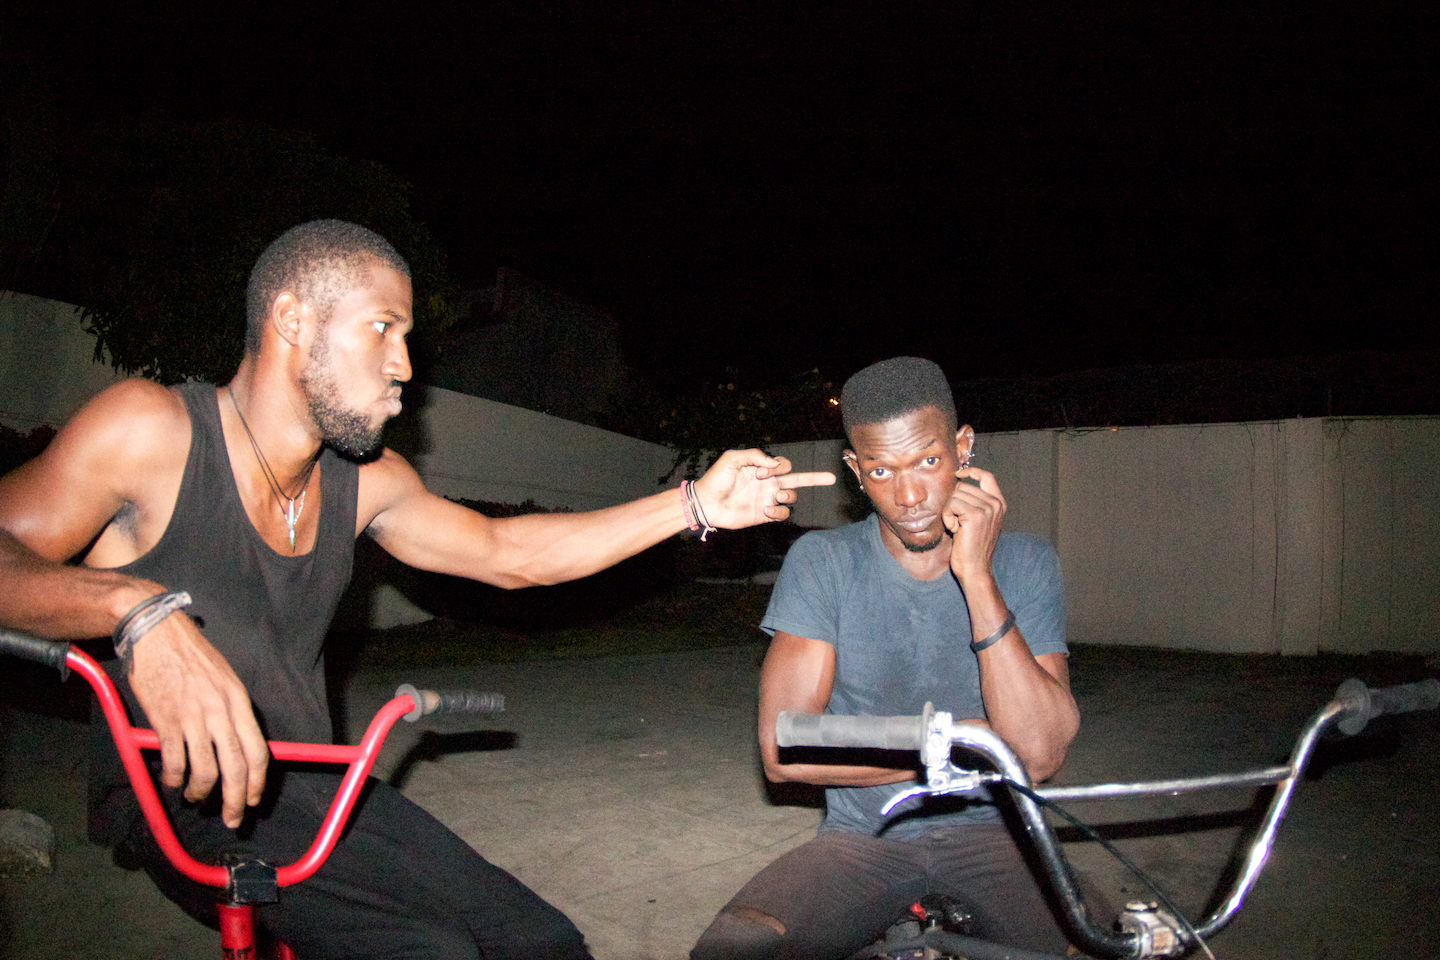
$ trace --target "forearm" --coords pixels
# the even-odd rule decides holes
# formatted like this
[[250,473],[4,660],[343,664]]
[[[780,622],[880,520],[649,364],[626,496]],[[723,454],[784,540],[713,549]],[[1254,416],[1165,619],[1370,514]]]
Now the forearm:
[[[993,660],[1014,659],[1013,663],[994,663],[987,669],[982,667],[981,691],[990,725],[1016,752],[1032,779],[1037,782],[1047,779],[1059,769],[1079,726],[1079,714],[1073,696],[1037,664],[1026,648],[1019,651],[997,651]],[[1023,639],[1018,639],[1018,646],[1024,647]]]
[[900,782],[914,779],[916,772],[914,765],[901,769],[869,766],[798,763],[786,764],[777,761],[765,763],[766,778],[775,783],[793,782],[824,786],[845,786],[866,787]]
[[[990,726],[1014,749],[1034,781],[1044,780],[1058,770],[1079,727],[1079,710],[1070,692],[1062,655],[1055,667],[1059,677],[1043,667],[1030,650],[1018,628],[1011,628],[1005,636],[977,654],[982,698]],[[971,606],[972,629],[977,639],[987,637],[1001,626],[1007,613],[1004,603],[992,581],[987,585],[973,585],[966,597]]]
[[162,590],[159,585],[112,572],[62,564],[40,556],[7,531],[0,530],[0,622],[13,629],[55,639],[83,639],[110,634],[124,614],[142,600]]
[[513,587],[553,584],[588,576],[636,554],[687,528],[680,492],[677,488],[614,507],[581,513],[531,514],[492,521],[497,552],[485,558],[487,567],[498,557],[507,558],[500,586]]

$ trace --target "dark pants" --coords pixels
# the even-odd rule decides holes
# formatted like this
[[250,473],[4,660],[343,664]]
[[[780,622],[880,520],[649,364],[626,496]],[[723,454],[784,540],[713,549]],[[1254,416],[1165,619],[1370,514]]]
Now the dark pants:
[[[257,917],[268,931],[287,942],[302,960],[325,958],[588,958],[582,935],[566,917],[506,872],[484,860],[456,835],[385,783],[371,779],[335,851],[315,875],[300,884],[280,889],[280,903],[258,908]],[[278,797],[262,819],[251,815],[239,833],[188,806],[172,804],[172,819],[183,846],[197,859],[213,863],[228,852],[259,853],[278,866],[298,860],[312,841],[340,779],[334,775],[287,772]],[[183,878],[166,862],[141,819],[128,841],[163,892],[192,913],[207,911],[213,918],[213,894]]]
[[1068,945],[1006,828],[998,823],[947,829],[914,841],[900,841],[839,830],[822,831],[815,839],[783,855],[755,876],[718,915],[691,952],[691,960],[757,960],[775,958],[845,958],[882,936],[907,908],[926,894],[947,894],[975,918],[975,935],[1009,945],[1064,955]]

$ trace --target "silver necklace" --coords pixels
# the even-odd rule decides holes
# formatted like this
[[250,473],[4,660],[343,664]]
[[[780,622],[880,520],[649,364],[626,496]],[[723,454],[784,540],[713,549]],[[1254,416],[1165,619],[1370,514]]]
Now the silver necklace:
[[[296,539],[296,525],[304,509],[306,490],[319,456],[318,450],[313,458],[300,486],[299,497],[290,497],[284,493],[239,408],[232,388],[227,388],[234,408],[240,420],[267,481],[277,500],[281,513],[287,524],[289,544],[293,553],[295,549]],[[283,506],[279,501],[286,501]]]

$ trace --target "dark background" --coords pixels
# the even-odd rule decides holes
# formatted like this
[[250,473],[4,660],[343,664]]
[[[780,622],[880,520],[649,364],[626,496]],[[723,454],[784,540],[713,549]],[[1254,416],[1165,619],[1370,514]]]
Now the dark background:
[[1052,376],[1094,368],[1197,360],[1326,357],[1371,349],[1408,357],[1438,347],[1435,239],[1435,7],[1381,2],[1335,12],[1303,4],[1102,3],[975,10],[951,4],[481,2],[413,11],[391,4],[92,4],[57,2],[7,11],[0,36],[6,58],[43,73],[61,115],[79,120],[133,116],[185,121],[231,118],[313,133],[336,154],[380,162],[412,185],[413,210],[438,236],[462,287],[486,287],[504,265],[614,315],[628,364],[666,388],[735,374],[757,383],[818,367],[837,383],[861,364],[902,352],[934,357],[956,381]]

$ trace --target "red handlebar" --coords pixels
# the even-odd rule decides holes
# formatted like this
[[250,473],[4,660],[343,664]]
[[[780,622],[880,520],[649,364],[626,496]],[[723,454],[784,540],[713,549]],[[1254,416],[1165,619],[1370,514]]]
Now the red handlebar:
[[[82,675],[97,695],[125,769],[143,813],[162,852],[183,875],[199,883],[222,888],[230,881],[225,867],[203,864],[191,857],[178,842],[140,751],[160,748],[155,731],[132,727],[113,683],[96,662],[84,652],[71,648],[66,657],[69,667]],[[297,862],[277,869],[277,885],[282,887],[303,881],[317,871],[333,849],[384,740],[394,722],[416,709],[414,699],[408,693],[397,696],[379,709],[357,747],[272,741],[268,742],[275,759],[350,764],[313,844]]]

